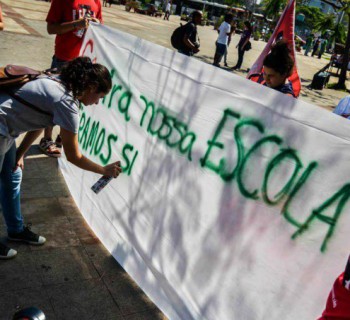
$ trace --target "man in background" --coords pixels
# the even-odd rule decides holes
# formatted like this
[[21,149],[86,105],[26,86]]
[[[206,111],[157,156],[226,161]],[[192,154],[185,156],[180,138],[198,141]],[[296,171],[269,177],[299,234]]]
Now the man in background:
[[213,65],[219,67],[220,67],[220,62],[222,58],[227,50],[228,42],[231,35],[231,24],[233,20],[233,15],[229,13],[225,15],[224,20],[220,26],[218,30],[219,35],[218,36],[216,43],[216,51],[215,53]]
[[197,25],[200,25],[202,21],[202,12],[200,11],[194,11],[192,14],[192,20],[185,25],[184,28],[184,35],[182,41],[182,48],[178,50],[180,51],[179,52],[188,56],[192,56],[195,54],[199,52],[199,41],[196,39],[198,38]]
[[169,0],[166,6],[166,12],[165,10],[164,20],[168,20],[169,21],[170,14],[171,12],[171,4],[170,0]]

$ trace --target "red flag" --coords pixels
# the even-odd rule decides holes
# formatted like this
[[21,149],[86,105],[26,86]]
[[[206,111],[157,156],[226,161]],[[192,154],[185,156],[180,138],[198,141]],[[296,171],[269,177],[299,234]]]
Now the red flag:
[[343,281],[344,273],[337,278],[329,295],[327,301],[326,309],[324,311],[321,318],[318,320],[343,320],[350,319],[350,291],[342,285]]
[[[301,89],[300,79],[298,74],[295,56],[294,26],[295,16],[295,8],[296,0],[290,0],[286,7],[279,20],[274,32],[273,33],[264,49],[256,61],[251,68],[248,74],[247,79],[253,74],[261,74],[263,71],[263,61],[266,56],[271,50],[271,46],[277,41],[282,39],[286,41],[292,49],[291,55],[295,63],[292,75],[288,79],[292,84],[293,90],[296,97],[298,97]],[[250,79],[258,82],[259,77],[255,77]]]

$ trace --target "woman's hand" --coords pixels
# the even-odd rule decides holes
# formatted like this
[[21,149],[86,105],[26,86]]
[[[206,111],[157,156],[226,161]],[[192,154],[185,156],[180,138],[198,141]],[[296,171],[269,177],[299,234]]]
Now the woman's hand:
[[110,177],[113,176],[111,177],[117,178],[118,176],[122,171],[120,164],[120,161],[117,161],[117,162],[107,165],[104,167],[104,171],[103,175]]
[[14,172],[19,168],[21,168],[22,172],[24,169],[24,158],[23,156],[19,158],[16,157],[16,161],[14,169],[13,167],[13,172]]

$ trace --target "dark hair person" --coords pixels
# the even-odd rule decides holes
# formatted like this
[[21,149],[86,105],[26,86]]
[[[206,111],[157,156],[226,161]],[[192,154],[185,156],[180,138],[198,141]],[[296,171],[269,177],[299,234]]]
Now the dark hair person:
[[279,41],[272,47],[271,51],[265,58],[263,62],[264,70],[263,77],[264,75],[265,85],[267,86],[288,95],[295,96],[292,86],[288,79],[291,75],[293,71],[294,65],[294,61],[291,55],[289,50],[288,45],[285,41]]
[[[97,104],[110,90],[112,85],[110,74],[107,68],[102,65],[93,62],[88,57],[79,57],[67,63],[60,76],[50,76],[44,75],[8,92],[0,92],[0,200],[4,217],[6,223],[9,240],[25,242],[34,245],[43,245],[47,239],[32,232],[29,227],[24,227],[23,219],[20,206],[20,188],[22,175],[24,154],[46,126],[60,125],[63,146],[68,161],[81,168],[81,169],[116,178],[121,171],[120,163],[118,162],[103,166],[93,162],[80,153],[78,143],[79,113],[79,107],[81,103],[87,106]],[[0,259],[8,259],[14,257],[18,252],[0,243]],[[23,132],[27,132],[20,146],[16,149],[15,139]]]
[[238,47],[238,58],[236,66],[235,66],[231,69],[235,70],[240,69],[242,65],[243,61],[244,54],[246,50],[246,46],[250,39],[252,32],[252,27],[250,22],[249,21],[245,21],[244,24],[244,31],[242,32],[240,40],[236,47],[237,49]]

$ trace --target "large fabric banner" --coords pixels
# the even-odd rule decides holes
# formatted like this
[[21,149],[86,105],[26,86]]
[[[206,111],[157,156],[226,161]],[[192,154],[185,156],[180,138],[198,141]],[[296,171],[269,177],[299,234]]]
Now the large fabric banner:
[[80,148],[86,156],[102,165],[118,160],[122,162],[123,174],[108,185],[97,195],[90,189],[100,176],[80,170],[63,159],[60,164],[71,193],[85,218],[105,246],[148,295],[170,319],[269,320],[315,319],[321,315],[334,280],[343,270],[349,252],[350,142],[349,122],[343,118],[222,70],[138,38],[101,25],[93,25],[88,30],[81,53],[108,67],[113,79],[113,88],[100,104],[82,109],[79,133]]
[[295,15],[295,10],[296,0],[289,0],[289,1],[278,22],[274,30],[274,31],[264,49],[258,58],[252,66],[249,71],[248,78],[250,78],[256,82],[260,82],[264,78],[256,77],[252,77],[253,74],[261,74],[263,70],[263,63],[264,59],[271,50],[272,45],[277,41],[282,40],[282,39],[288,43],[291,50],[291,55],[295,62],[295,64],[292,75],[288,79],[291,83],[295,94],[298,98],[301,88],[300,78],[298,73],[296,60],[294,31]]

